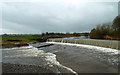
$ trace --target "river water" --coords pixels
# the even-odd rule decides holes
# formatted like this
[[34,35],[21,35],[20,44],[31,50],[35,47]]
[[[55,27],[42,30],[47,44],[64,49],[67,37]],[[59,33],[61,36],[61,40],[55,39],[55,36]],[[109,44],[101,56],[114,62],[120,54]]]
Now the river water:
[[53,43],[54,45],[47,47],[38,48],[34,47],[40,45],[38,44],[40,43],[28,46],[21,47],[9,48],[2,49],[2,62],[5,63],[17,64],[28,65],[35,65],[47,68],[51,70],[55,73],[75,73],[73,74],[82,73],[117,73],[118,71],[118,52],[119,54],[118,50],[106,48],[99,47],[86,45],[64,43],[46,42],[44,43]]

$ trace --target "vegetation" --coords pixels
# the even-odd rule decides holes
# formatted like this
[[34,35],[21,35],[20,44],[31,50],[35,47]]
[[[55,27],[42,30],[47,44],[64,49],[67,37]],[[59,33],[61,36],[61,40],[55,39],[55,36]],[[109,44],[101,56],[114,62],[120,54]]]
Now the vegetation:
[[29,42],[33,42],[34,41],[39,42],[38,38],[39,39],[42,39],[41,36],[25,35],[9,35],[6,34],[2,35],[2,48],[4,48],[8,47],[6,48],[11,47],[17,47],[24,46],[28,45]]
[[6,36],[2,36],[2,41],[11,40],[21,40],[19,39],[24,40],[28,41],[26,42],[31,42],[36,40],[37,39],[41,39],[41,37],[39,36],[27,35],[8,35]]
[[103,25],[97,25],[97,27],[92,29],[89,35],[91,37],[89,38],[96,39],[110,39],[108,40],[112,39],[111,40],[115,39],[116,40],[120,40],[120,33],[119,35],[120,27],[120,18],[118,15],[113,21],[112,25],[111,23],[101,24]]
[[47,33],[42,33],[42,37],[55,38],[63,38],[70,37],[74,37],[87,36],[90,34],[88,33],[75,33],[77,32],[72,33],[66,32],[68,33],[53,33],[55,32],[50,33],[46,32]]
[[46,33],[39,34],[35,35],[37,34],[31,35],[33,34],[25,35],[27,34],[23,35],[17,34],[19,35],[15,34],[10,34],[12,35],[8,34],[10,35],[6,34],[2,35],[2,47],[4,48],[8,47],[6,48],[11,47],[17,47],[29,45],[27,44],[31,42],[33,43],[40,42],[44,42],[49,38],[59,38],[72,37],[87,36],[88,36],[89,33],[50,33],[46,32]]

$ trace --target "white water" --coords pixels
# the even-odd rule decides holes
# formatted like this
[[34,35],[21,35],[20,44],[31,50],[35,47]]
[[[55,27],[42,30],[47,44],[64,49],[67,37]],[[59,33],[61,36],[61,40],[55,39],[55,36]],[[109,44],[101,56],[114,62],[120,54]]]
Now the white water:
[[[40,66],[42,62],[38,60],[44,59],[46,61],[42,63],[44,63],[43,66],[46,65],[44,66],[49,66],[49,68],[53,68],[51,69],[55,68],[57,73],[63,73],[56,67],[54,66],[57,66],[61,68],[66,69],[70,72],[77,74],[77,73],[70,68],[65,66],[61,64],[59,64],[61,63],[57,61],[56,56],[55,54],[48,52],[47,53],[42,50],[38,50],[38,49],[32,46],[26,46],[22,47],[18,48],[20,47],[10,48],[3,49],[3,60],[6,59],[5,62],[20,64],[36,65],[36,63],[34,62],[38,61]],[[102,47],[87,45],[78,44],[64,43],[50,42],[46,42],[49,43],[64,45],[74,46],[88,48],[88,50],[92,50],[94,52],[101,52],[105,53],[109,55],[115,55],[119,54],[120,51],[119,51],[115,49],[106,48]],[[34,57],[39,59],[35,61],[31,60],[29,64],[28,62],[30,61],[25,61],[28,59],[18,61],[18,60],[15,59],[14,61],[14,57],[15,58],[19,59],[21,56],[22,58],[29,57]],[[9,62],[10,58],[12,58],[11,61],[10,60]],[[114,59],[112,60],[116,62],[116,60],[115,61]]]
[[69,68],[65,66],[64,66],[57,61],[56,59],[56,55],[51,53],[47,53],[46,59],[45,60],[49,62],[47,63],[51,66],[54,66],[51,64],[54,64],[58,66],[66,69],[72,72],[73,73],[78,74],[70,68]]
[[[43,65],[48,65],[50,67],[54,67],[54,65],[65,69],[71,72],[72,73],[78,74],[70,68],[69,68],[65,66],[64,66],[57,61],[56,56],[55,54],[49,52],[47,53],[42,50],[38,50],[38,49],[32,46],[25,46],[23,47],[8,48],[2,49],[3,53],[3,58],[4,62],[11,63],[20,64],[35,65],[37,64],[33,63],[36,61],[32,61],[32,63],[28,63],[28,64],[24,61],[26,60],[20,60],[20,62],[17,60],[13,60],[13,58],[21,59],[19,58],[23,57],[21,58],[28,57],[39,57],[39,58],[38,62],[41,58],[45,60],[45,62],[41,62],[45,64]],[[57,73],[61,73],[60,72],[56,67],[57,71]],[[12,58],[11,60],[9,59]],[[41,63],[40,61],[39,63]]]
[[74,46],[87,48],[90,49],[100,51],[105,53],[109,53],[111,55],[115,55],[120,53],[120,51],[116,49],[107,48],[95,46],[89,45],[77,44],[68,43],[64,43],[52,42],[45,42],[48,43],[56,44],[65,45]]
[[[100,61],[106,61],[109,62],[111,64],[116,66],[118,66],[119,63],[119,60],[118,59],[119,59],[120,50],[117,50],[118,49],[104,48],[104,47],[92,46],[93,45],[71,44],[71,43],[47,42],[47,43],[51,43],[51,44],[58,44],[58,45],[68,45],[68,46],[76,46],[76,47],[80,47],[80,48],[86,48],[86,50],[90,51],[90,53],[87,53],[88,55],[91,55],[92,54],[92,56],[93,56],[100,59]],[[92,53],[91,53],[92,52]]]

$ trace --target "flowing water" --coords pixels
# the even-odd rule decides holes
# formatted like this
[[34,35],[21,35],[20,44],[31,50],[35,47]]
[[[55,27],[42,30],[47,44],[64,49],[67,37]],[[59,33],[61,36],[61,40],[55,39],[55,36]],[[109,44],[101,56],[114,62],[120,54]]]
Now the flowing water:
[[[105,66],[107,64],[105,63],[112,65],[112,70],[110,65],[110,69],[106,72],[117,72],[118,60],[118,50],[107,48],[98,47],[94,46],[85,45],[75,44],[63,43],[49,42],[45,42],[48,43],[53,43],[54,45],[48,47],[36,48],[36,47],[40,45],[39,43],[28,46],[21,47],[9,48],[2,49],[2,62],[7,63],[17,64],[30,65],[35,65],[39,66],[44,67],[51,70],[55,73],[72,73],[77,74],[79,72],[87,72],[87,69],[85,70],[83,69],[85,68],[79,65],[86,62],[87,61],[82,61],[88,58],[91,63],[91,65],[92,65],[96,66],[92,63],[96,63],[99,65],[97,66],[102,65],[103,67],[103,62]],[[74,62],[72,62],[70,61],[74,59]],[[107,67],[104,67],[100,69],[100,70],[104,68],[104,69]],[[93,60],[97,61],[95,62],[91,61]],[[102,64],[100,63],[97,62],[102,62]],[[83,65],[85,66],[87,63]],[[82,69],[81,71],[78,69]],[[90,71],[90,70],[88,71],[89,73]],[[89,66],[88,69],[90,68]],[[90,57],[92,58],[89,58]],[[99,71],[99,68],[98,69]]]
[[[1,61],[4,63],[19,64],[26,65],[35,65],[39,66],[44,67],[51,70],[55,73],[62,73],[60,72],[65,73],[63,72],[68,73],[73,73],[78,74],[70,68],[69,68],[65,66],[64,66],[57,61],[56,59],[56,55],[52,53],[44,51],[41,49],[36,48],[32,46],[26,46],[24,47],[8,48],[3,49],[2,52],[3,56],[2,57],[3,60]],[[36,45],[38,45],[37,43]]]

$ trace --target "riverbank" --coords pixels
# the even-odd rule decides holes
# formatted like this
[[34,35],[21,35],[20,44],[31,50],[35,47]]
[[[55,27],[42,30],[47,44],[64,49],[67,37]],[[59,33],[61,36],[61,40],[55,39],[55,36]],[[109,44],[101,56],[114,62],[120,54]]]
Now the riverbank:
[[44,38],[39,35],[4,35],[0,37],[1,38],[1,42],[0,40],[2,47],[0,48],[11,48],[15,47],[28,46],[28,43],[32,43],[45,42],[47,39],[47,37],[44,37]]

